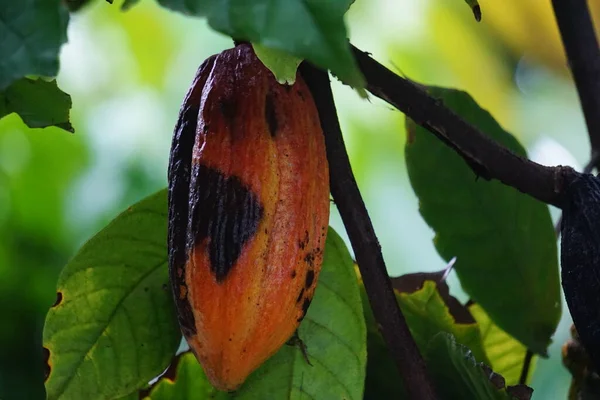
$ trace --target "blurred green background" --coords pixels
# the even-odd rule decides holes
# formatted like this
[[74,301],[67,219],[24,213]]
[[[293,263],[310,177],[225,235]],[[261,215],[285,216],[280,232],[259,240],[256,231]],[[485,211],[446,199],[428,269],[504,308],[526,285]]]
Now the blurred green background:
[[[29,130],[15,114],[0,120],[0,318],[0,400],[44,398],[41,335],[46,311],[55,300],[55,284],[59,271],[81,244],[128,205],[165,186],[170,139],[179,107],[197,67],[206,57],[231,46],[231,40],[208,29],[205,22],[170,12],[147,0],[123,14],[118,7],[99,0],[71,18],[68,44],[62,48],[59,86],[72,96],[74,135],[55,128]],[[568,74],[559,37],[548,0],[480,0],[484,20],[477,24],[463,0],[357,0],[347,17],[353,43],[395,71],[423,83],[466,89],[526,146],[532,159],[548,165],[564,164],[580,168],[588,161],[589,145],[577,97]],[[419,217],[417,201],[410,188],[404,164],[404,116],[378,100],[362,101],[351,89],[335,82],[334,89],[351,161],[378,234],[390,274],[397,275],[412,271],[441,269],[444,264],[432,246],[433,233]],[[560,346],[568,338],[569,316],[565,315],[558,329],[548,359],[539,361],[533,376],[534,399],[565,399],[570,379],[560,360]],[[451,289],[460,299],[466,300],[455,277],[450,278]],[[334,211],[331,224],[343,235],[340,219]],[[595,21],[600,22],[600,3],[594,2]]]

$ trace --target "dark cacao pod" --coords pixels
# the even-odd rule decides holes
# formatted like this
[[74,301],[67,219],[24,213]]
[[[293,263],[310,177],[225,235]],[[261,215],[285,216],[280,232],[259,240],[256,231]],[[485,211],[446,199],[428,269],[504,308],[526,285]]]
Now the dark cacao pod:
[[563,210],[561,252],[562,285],[567,303],[581,342],[587,351],[596,369],[600,371],[600,194],[600,179],[586,173],[576,178],[569,186],[566,193],[566,200]]
[[169,172],[169,272],[181,329],[212,384],[221,390],[233,390],[239,387],[250,373],[281,347],[297,329],[311,301],[321,266],[329,216],[329,176],[323,135],[317,111],[310,92],[300,75],[292,87],[278,84],[271,72],[257,59],[250,45],[241,44],[206,60],[199,69],[181,109],[172,144]]

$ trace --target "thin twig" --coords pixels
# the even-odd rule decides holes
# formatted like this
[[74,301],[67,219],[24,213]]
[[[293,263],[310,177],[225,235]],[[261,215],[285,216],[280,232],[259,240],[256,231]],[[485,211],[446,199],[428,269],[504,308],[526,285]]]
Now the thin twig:
[[587,127],[591,145],[593,157],[597,160],[596,154],[600,152],[600,51],[589,9],[586,0],[552,0],[552,4],[569,64],[580,100]]
[[490,138],[442,104],[439,100],[429,95],[424,88],[397,75],[373,59],[366,53],[353,47],[354,54],[360,68],[367,81],[367,90],[395,107],[418,124],[426,128],[462,156],[477,175],[486,179],[497,179],[506,184],[543,202],[561,207],[564,188],[579,174],[569,167],[549,167],[541,165],[515,154]]
[[324,132],[329,166],[331,191],[345,226],[354,251],[373,313],[389,351],[397,366],[410,399],[427,400],[436,398],[434,388],[428,376],[425,363],[411,335],[403,314],[399,308],[383,258],[380,246],[353,174],[344,143],[327,72],[303,63],[300,70],[313,95],[319,114],[322,128]]
[[527,350],[524,360],[524,361],[521,373],[519,380],[519,384],[527,385],[527,380],[529,373],[530,368],[532,359],[534,354],[531,350]]

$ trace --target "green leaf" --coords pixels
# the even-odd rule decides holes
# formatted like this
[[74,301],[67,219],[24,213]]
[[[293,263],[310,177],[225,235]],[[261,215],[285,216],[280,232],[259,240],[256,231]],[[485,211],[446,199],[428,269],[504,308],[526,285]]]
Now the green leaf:
[[[468,308],[479,325],[483,340],[483,344],[492,369],[504,377],[507,385],[514,385],[518,384],[527,350],[521,343],[509,335],[493,323],[482,308],[478,304],[474,304]],[[535,368],[535,362],[537,357],[534,356],[531,362],[529,370],[529,382]]]
[[35,80],[27,78],[22,78],[15,81],[7,87],[4,91],[0,91],[0,118],[1,118],[13,112],[17,113],[30,128],[42,128],[50,126],[57,126],[70,132],[74,131],[69,119],[69,111],[71,107],[71,99],[69,95],[61,91],[58,87],[55,80],[48,82],[42,79]]
[[298,331],[299,336],[306,346],[308,357],[313,366],[307,363],[300,349],[296,346],[285,345],[248,378],[239,391],[231,395],[214,391],[207,382],[199,364],[190,355],[182,356],[176,377],[161,378],[150,392],[149,397],[153,400],[181,399],[202,400],[214,395],[216,399],[232,398],[246,400],[271,398],[280,399],[320,398],[325,399],[362,399],[366,361],[366,329],[362,311],[358,284],[352,260],[344,243],[333,229],[329,229],[321,274],[312,304]]
[[44,346],[49,352],[49,375],[46,381],[47,398],[69,400],[115,398],[126,395],[141,387],[167,367],[178,346],[181,337],[168,284],[166,236],[167,230],[167,191],[163,190],[134,205],[120,215],[84,245],[73,259],[62,271],[57,284],[57,302],[47,314],[43,337]]
[[232,397],[228,393],[219,391],[211,386],[201,366],[196,359],[193,353],[189,351],[176,356],[168,369],[165,373],[148,392],[143,392],[135,399],[148,400],[169,400],[173,399],[200,400],[210,399],[217,400],[224,400]]
[[302,60],[283,51],[271,49],[257,44],[252,44],[256,55],[267,68],[272,72],[279,83],[291,85],[295,83],[297,69]]
[[121,8],[123,11],[127,11],[128,10],[139,2],[139,0],[124,0],[124,2],[122,4]]
[[[470,348],[478,361],[489,363],[483,345],[479,328],[474,320],[470,323],[457,323],[444,299],[436,287],[436,283],[430,280],[425,280],[419,289],[409,293],[396,293],[400,306],[419,349],[424,352],[432,339],[441,332],[452,333],[460,343]],[[365,398],[372,399],[398,397],[404,392],[401,382],[396,378],[397,372],[395,365],[386,348],[372,313],[369,307],[365,290],[361,292],[363,299],[363,306],[368,329],[368,360]]]
[[68,11],[61,1],[33,0],[22,0],[18,1],[0,1],[0,90],[4,89],[13,81],[28,75],[51,76],[57,75],[59,64],[58,58],[60,47],[67,39],[66,32],[69,16]]
[[238,40],[245,40],[275,50],[286,52],[298,58],[308,60],[322,68],[328,69],[345,83],[358,89],[364,88],[365,82],[352,54],[347,38],[347,33],[343,18],[352,1],[348,0],[334,0],[325,2],[317,0],[257,0],[253,1],[241,0],[220,1],[214,0],[157,0],[162,6],[191,15],[207,17],[209,25],[214,29]]
[[[496,324],[536,353],[545,354],[560,318],[561,308],[556,241],[549,211],[546,205],[497,181],[478,179],[460,156],[429,132],[407,119],[406,163],[412,186],[420,201],[420,212],[424,219],[436,232],[434,243],[441,256],[446,260],[457,257],[455,268],[465,291],[482,306]],[[525,157],[525,149],[466,93],[456,90],[431,87],[429,92],[472,124],[509,149]]]
[[456,342],[455,338],[450,333],[440,333],[432,339],[424,356],[428,366],[428,370],[435,383],[441,399],[486,400],[499,400],[504,399],[509,400],[513,398],[506,390],[502,377],[482,367],[482,364],[477,362],[467,347]]
[[398,295],[400,306],[419,348],[424,350],[431,339],[440,332],[447,332],[453,334],[458,342],[470,349],[477,360],[489,364],[482,342],[481,334],[478,325],[474,322],[467,324],[458,324],[450,313],[448,307],[440,295],[436,287],[436,283],[432,281],[425,281],[422,289],[412,293],[402,293]]

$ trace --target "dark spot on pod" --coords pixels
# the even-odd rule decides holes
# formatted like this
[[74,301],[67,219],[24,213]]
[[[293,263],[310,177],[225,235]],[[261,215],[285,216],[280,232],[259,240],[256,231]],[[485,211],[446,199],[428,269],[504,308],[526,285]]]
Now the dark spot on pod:
[[307,275],[306,273],[305,288],[308,289],[313,285],[315,275],[313,270],[308,270]]
[[307,312],[311,302],[311,299],[307,298],[305,298],[302,307],[302,315],[296,320],[299,322],[303,320],[306,315]]
[[307,253],[304,259],[305,262],[311,267],[315,266],[314,265],[314,262],[315,256],[312,252],[308,252],[310,253]]
[[297,274],[296,270],[293,270],[291,274],[291,278],[294,279],[297,275]]
[[270,133],[272,137],[276,136],[278,128],[278,122],[275,107],[274,98],[273,93],[269,92],[266,97],[265,102],[265,119],[269,128]]
[[44,347],[43,348],[44,368],[44,381],[47,381],[50,375],[51,371],[51,367],[49,362],[50,356],[50,352],[48,348]]
[[309,240],[309,235],[308,231],[305,231],[304,238],[299,241],[298,244],[300,249],[303,250],[305,249],[308,244]]
[[233,126],[235,121],[236,108],[236,104],[232,98],[227,98],[219,101],[219,109],[224,118],[226,123],[230,126]]
[[305,98],[302,92],[303,91],[298,90],[297,93],[299,97],[303,100],[305,100]]
[[[174,297],[179,323],[183,334],[188,337],[193,336],[196,332],[195,321],[191,306],[187,300],[179,298],[177,290],[180,284],[185,284],[185,269],[187,258],[187,251],[186,234],[188,226],[189,212],[189,193],[193,146],[195,141],[197,124],[202,91],[215,61],[216,57],[214,56],[209,58],[199,67],[191,87],[184,100],[173,135],[170,156],[168,172],[168,245],[169,273],[171,284],[171,290]],[[167,288],[166,283],[163,288]]]
[[297,298],[296,303],[298,303],[302,300],[304,293],[305,289],[303,288],[302,288]]
[[58,291],[56,295],[56,299],[53,305],[52,306],[53,308],[59,305],[62,301],[63,297],[62,292]]
[[219,171],[200,164],[193,165],[191,188],[191,223],[192,229],[188,238],[188,244],[190,248],[202,241],[207,240],[208,250],[211,270],[216,278],[217,282],[222,282],[234,266],[242,251],[244,244],[254,236],[257,230],[263,214],[263,207],[256,195],[235,176],[227,177]]
[[180,299],[185,299],[187,296],[187,286],[183,284],[181,284],[179,288],[179,295]]

